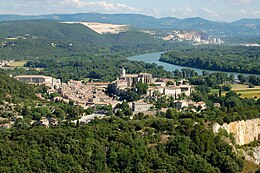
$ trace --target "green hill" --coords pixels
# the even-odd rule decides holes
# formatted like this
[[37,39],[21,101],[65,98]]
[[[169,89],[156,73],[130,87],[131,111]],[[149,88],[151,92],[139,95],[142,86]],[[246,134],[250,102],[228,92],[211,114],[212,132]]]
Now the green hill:
[[16,79],[6,76],[8,75],[2,74],[0,72],[0,100],[7,100],[32,99],[36,99],[35,92],[36,94],[36,90],[31,86],[25,83],[16,80]]
[[60,40],[58,41],[67,40],[80,41],[88,43],[105,43],[106,41],[103,37],[90,29],[80,24],[70,24],[60,23],[55,21],[43,20],[29,20],[27,21],[23,21],[1,22],[0,25],[0,38],[14,37],[21,36],[37,38],[41,39]]
[[144,51],[160,50],[165,49],[164,42],[148,34],[133,30],[124,33],[107,35],[102,35],[97,33],[85,26],[80,24],[66,24],[55,21],[43,20],[25,20],[27,21],[22,21],[0,22],[0,55],[1,59],[31,59],[37,57],[62,56],[76,54],[84,54],[104,52],[105,51],[110,52],[110,50],[114,51],[125,52],[134,51],[138,53]]

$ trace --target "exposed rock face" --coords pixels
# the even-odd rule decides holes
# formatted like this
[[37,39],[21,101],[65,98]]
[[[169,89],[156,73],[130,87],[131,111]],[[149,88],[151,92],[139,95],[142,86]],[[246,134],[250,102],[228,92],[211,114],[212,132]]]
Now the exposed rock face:
[[218,133],[220,128],[224,129],[229,133],[233,133],[237,144],[240,145],[244,145],[249,143],[255,140],[257,140],[259,139],[260,131],[260,118],[258,118],[256,119],[249,120],[243,121],[245,120],[241,121],[232,122],[228,124],[226,123],[221,126],[218,123],[214,124],[213,129],[214,133]]
[[242,151],[242,153],[245,157],[246,160],[253,162],[259,165],[260,163],[260,146],[256,147],[250,148],[248,148],[244,150],[243,149],[239,149],[239,151]]

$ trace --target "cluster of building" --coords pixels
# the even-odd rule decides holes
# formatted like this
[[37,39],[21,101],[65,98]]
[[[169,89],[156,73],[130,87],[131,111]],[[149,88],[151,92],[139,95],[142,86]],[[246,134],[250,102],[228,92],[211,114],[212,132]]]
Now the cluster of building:
[[[148,90],[147,91],[147,96],[153,97],[154,96],[157,94],[163,95],[168,97],[172,97],[175,99],[179,99],[179,98],[182,94],[188,97],[189,97],[192,91],[193,91],[193,87],[187,83],[186,82],[185,80],[182,80],[178,82],[173,81],[175,80],[164,78],[159,78],[161,79],[157,79],[154,83],[154,86],[149,86]],[[172,84],[169,84],[170,83]]]
[[168,32],[166,37],[164,37],[161,39],[168,41],[189,41],[193,42],[193,45],[208,44],[224,44],[225,42],[219,37],[210,37],[207,35],[201,32],[197,31],[188,31],[186,32],[173,30],[169,32]]
[[221,38],[217,37],[210,37],[206,40],[203,40],[198,37],[199,38],[194,39],[193,42],[194,40],[194,45],[207,44],[224,44],[225,43]]
[[178,82],[176,82],[172,79],[162,78],[153,78],[152,74],[147,73],[131,74],[126,74],[126,70],[122,67],[120,74],[120,78],[119,78],[115,81],[112,83],[116,88],[121,89],[132,87],[137,83],[142,83],[149,84],[149,87],[147,91],[146,96],[151,96],[149,97],[155,96],[156,93],[160,93],[158,94],[168,96],[170,97],[174,97],[176,99],[178,99],[181,94],[183,94],[189,97],[192,91],[192,86],[188,84],[185,80],[182,80]]
[[[49,118],[43,117],[38,121],[41,125],[42,126],[43,126],[47,128],[49,128],[51,126],[57,126],[59,124],[58,120],[54,118],[51,118],[47,117]],[[35,123],[37,121],[32,121],[31,124]]]
[[0,68],[5,67],[10,67],[10,66],[13,61],[14,60],[4,60],[0,61]]
[[7,41],[9,42],[5,41],[1,43],[0,44],[0,48],[8,47],[9,46],[13,46],[17,44],[16,42],[12,41]]
[[[58,120],[54,118],[49,118],[43,117],[39,120],[31,120],[30,125],[33,125],[35,123],[39,123],[40,125],[45,127],[48,128],[51,126],[56,126],[60,123],[59,122]],[[23,116],[16,116],[14,119],[13,117],[10,121],[8,118],[4,118],[0,117],[0,128],[7,129],[11,128],[16,122],[19,119],[23,119]]]
[[[185,96],[189,97],[193,89],[193,87],[186,82],[188,81],[182,80],[177,82],[172,79],[162,78],[154,78],[151,74],[147,73],[131,74],[127,74],[125,69],[123,67],[120,72],[120,77],[116,80],[110,83],[98,82],[90,82],[86,83],[82,81],[71,80],[66,83],[61,83],[61,81],[52,77],[47,76],[35,75],[24,75],[16,76],[15,78],[21,81],[36,84],[43,84],[52,87],[47,91],[50,93],[57,92],[61,95],[52,99],[67,102],[72,101],[76,104],[81,106],[85,109],[91,107],[104,106],[111,105],[113,109],[117,104],[121,102],[113,98],[108,96],[105,92],[109,84],[114,85],[118,90],[122,90],[133,87],[137,83],[143,83],[148,84],[148,88],[145,97],[148,98],[162,96],[173,97],[175,100],[183,98],[180,96]],[[129,103],[130,106],[134,112],[145,112],[151,109],[154,106],[141,100],[135,102]],[[175,107],[180,111],[179,107],[183,108],[184,106],[191,105],[190,101],[188,104],[184,103],[180,106]],[[201,103],[191,103],[196,107],[201,106]],[[180,103],[176,102],[176,105]]]
[[241,44],[241,46],[252,47],[260,47],[260,44]]
[[96,82],[92,82],[84,84],[83,85],[82,81],[78,81],[70,80],[69,82],[65,83],[63,83],[59,86],[57,88],[58,93],[62,96],[62,99],[66,99],[74,101],[76,104],[81,106],[84,108],[100,106],[112,105],[112,107],[115,107],[118,102],[119,101],[115,100],[107,95],[105,93],[106,87],[107,89],[109,83]]
[[174,107],[178,110],[180,111],[185,109],[189,109],[195,112],[198,111],[195,109],[204,110],[206,109],[206,103],[201,101],[202,102],[194,102],[190,100],[175,100],[173,103]]

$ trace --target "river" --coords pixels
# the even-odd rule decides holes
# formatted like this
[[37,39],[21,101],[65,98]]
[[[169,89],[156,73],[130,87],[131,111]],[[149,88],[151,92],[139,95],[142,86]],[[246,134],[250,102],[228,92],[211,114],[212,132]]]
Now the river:
[[[205,69],[201,69],[188,67],[176,65],[171,64],[163,62],[160,62],[159,59],[162,53],[165,53],[163,52],[155,52],[157,53],[152,53],[139,55],[130,57],[128,57],[129,60],[134,61],[142,61],[148,63],[154,63],[160,66],[163,66],[165,70],[169,71],[173,71],[177,69],[180,70],[183,68],[187,68],[195,70],[198,74],[202,74],[202,71]],[[242,73],[238,73],[228,72],[219,71],[205,70],[208,71],[210,73],[216,72],[220,72],[230,74],[234,74],[234,75],[236,79],[238,75]],[[243,75],[248,76],[253,74],[244,74],[243,72]]]

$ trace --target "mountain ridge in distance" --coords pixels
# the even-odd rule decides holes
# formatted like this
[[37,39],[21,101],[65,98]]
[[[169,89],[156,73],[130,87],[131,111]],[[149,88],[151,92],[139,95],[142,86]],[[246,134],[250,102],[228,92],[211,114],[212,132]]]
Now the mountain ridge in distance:
[[116,24],[125,24],[130,25],[134,27],[147,29],[182,30],[195,30],[202,31],[208,34],[219,35],[235,35],[239,34],[250,35],[255,35],[260,33],[260,19],[242,19],[232,22],[227,22],[213,21],[198,17],[192,17],[184,19],[180,19],[173,17],[156,18],[152,16],[148,16],[141,14],[113,14],[91,13],[79,13],[75,14],[52,14],[33,16],[9,15],[0,15],[0,21],[26,20],[35,19],[45,19],[58,21],[65,22],[75,22],[73,21],[82,22],[96,22]]

